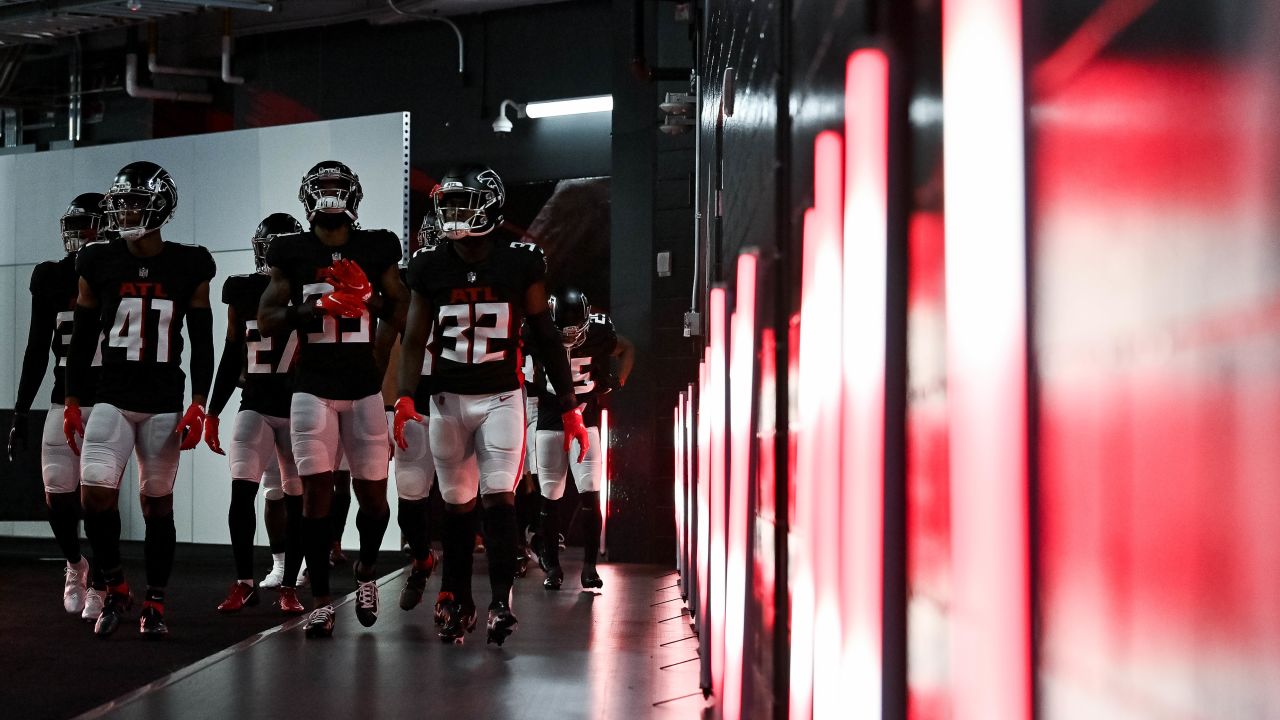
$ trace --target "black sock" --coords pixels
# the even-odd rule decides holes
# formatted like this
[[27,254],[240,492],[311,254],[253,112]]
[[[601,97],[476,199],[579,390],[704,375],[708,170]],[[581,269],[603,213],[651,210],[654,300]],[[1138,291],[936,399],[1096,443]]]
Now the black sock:
[[330,595],[329,574],[330,523],[328,517],[316,518],[308,518],[304,517],[302,521],[304,551],[307,564],[311,589],[313,597],[326,597]]
[[228,524],[236,573],[236,580],[253,579],[253,542],[256,525],[255,501],[258,484],[247,480],[233,480],[230,506],[228,512]]
[[600,493],[596,491],[580,493],[580,498],[582,514],[582,530],[584,534],[584,561],[588,564],[596,564],[599,555],[602,520],[600,501]]
[[270,550],[274,554],[287,552],[286,538],[287,528],[287,510],[284,498],[271,499],[269,496],[264,503],[264,525],[267,533]]
[[331,525],[331,542],[341,542],[348,517],[351,501],[350,479],[340,489],[336,489],[331,501],[329,517]]
[[512,586],[514,582],[516,566],[515,554],[516,550],[516,514],[514,505],[500,504],[485,508],[485,542],[489,568],[489,576],[493,601],[500,601],[510,603]]
[[[519,548],[524,548],[526,544],[526,532],[537,519],[537,494],[533,492],[520,492],[518,487],[516,494],[515,505],[517,516],[517,543]],[[533,480],[536,486],[536,475]]]
[[429,507],[427,499],[413,500],[398,498],[398,524],[410,548],[411,557],[416,561],[424,561],[430,552],[429,535]]
[[360,543],[359,554],[361,569],[366,575],[365,580],[369,579],[378,558],[379,549],[389,523],[390,515],[389,507],[382,503],[382,507],[370,508],[363,505],[358,509],[356,516],[356,525],[359,533]]
[[167,586],[172,569],[176,547],[176,529],[172,512],[159,516],[144,516],[145,528],[144,551],[146,579],[148,587],[163,588]]
[[452,593],[460,601],[474,602],[471,589],[471,579],[473,564],[473,552],[475,533],[475,512],[459,513],[445,512],[442,531],[443,536],[444,564],[442,572],[442,591]]
[[303,518],[303,500],[302,495],[296,496],[286,496],[282,501],[286,514],[284,541],[285,563],[282,586],[292,588],[296,586],[296,579],[301,567],[304,555]]
[[108,510],[84,513],[84,521],[85,531],[92,549],[95,563],[101,572],[104,584],[117,584],[123,581],[119,544],[121,521],[118,508],[113,507]]
[[542,552],[545,564],[550,567],[559,565],[559,543],[558,538],[560,530],[559,521],[559,511],[560,500],[544,499],[541,516]]
[[79,492],[70,493],[49,493],[48,498],[49,523],[59,547],[67,561],[73,564],[79,563],[82,558],[78,529],[81,512],[81,504]]
[[95,562],[91,562],[90,585],[93,589],[100,592],[105,590],[107,585],[104,574]]

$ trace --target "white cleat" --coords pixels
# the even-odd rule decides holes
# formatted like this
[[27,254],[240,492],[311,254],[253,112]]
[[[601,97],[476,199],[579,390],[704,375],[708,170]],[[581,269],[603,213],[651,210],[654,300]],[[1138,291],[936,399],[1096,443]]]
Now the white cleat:
[[87,622],[95,622],[103,610],[104,602],[103,593],[93,588],[89,588],[86,594],[84,606],[81,615],[81,619]]
[[262,588],[277,588],[281,586],[284,578],[284,564],[275,564],[272,569],[271,572],[264,577],[259,584]]
[[79,563],[73,564],[68,562],[65,570],[64,591],[63,601],[66,612],[73,614],[82,612],[85,608],[87,589],[87,579],[89,568],[87,561],[82,557]]

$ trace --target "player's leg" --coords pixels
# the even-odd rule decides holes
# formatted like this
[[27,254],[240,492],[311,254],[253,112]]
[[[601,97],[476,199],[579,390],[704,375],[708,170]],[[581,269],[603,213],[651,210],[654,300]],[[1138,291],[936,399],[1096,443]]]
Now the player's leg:
[[334,611],[330,601],[328,553],[330,545],[330,514],[339,439],[338,417],[334,402],[306,393],[294,393],[291,404],[292,449],[303,487],[302,535],[305,559],[309,567],[311,590],[315,607],[306,625],[307,637],[329,637],[333,631]]
[[267,464],[261,477],[261,483],[264,494],[264,505],[263,520],[272,557],[272,568],[258,585],[263,588],[279,588],[283,581],[285,569],[287,511],[282,488],[282,477],[278,461],[272,461]]
[[103,638],[113,633],[132,607],[132,598],[121,563],[119,543],[121,522],[118,505],[120,479],[134,444],[134,428],[119,409],[106,403],[98,403],[86,424],[81,456],[81,494],[85,532],[105,587],[103,607],[95,621],[94,633]]
[[488,399],[484,419],[475,433],[476,453],[480,471],[480,493],[484,508],[484,527],[492,599],[489,607],[488,640],[501,645],[518,624],[511,607],[511,593],[516,571],[517,526],[515,506],[515,489],[524,457],[524,403],[519,393],[506,393],[492,396]]
[[561,588],[564,576],[559,561],[559,537],[561,533],[561,505],[567,482],[568,458],[563,449],[563,430],[538,430],[537,435],[539,469],[538,474],[543,501],[540,518],[541,552],[539,558],[540,564],[546,574],[544,585],[547,589],[557,590]]
[[538,491],[538,470],[536,446],[536,436],[538,416],[538,398],[534,396],[525,398],[525,446],[524,477],[517,489],[516,504],[519,528],[518,535],[519,549],[517,555],[518,562],[517,575],[521,577],[525,575],[531,554],[530,539],[537,531],[540,502],[540,495]]
[[[79,458],[70,448],[62,431],[63,406],[59,404],[50,408],[43,427],[41,450],[42,473],[50,527],[65,559],[63,605],[67,613],[83,613],[88,596],[89,563],[80,550],[79,527],[81,515]],[[91,407],[84,407],[81,416],[87,419],[90,415]]]
[[253,559],[253,542],[256,529],[256,495],[264,470],[274,458],[274,438],[264,416],[252,410],[240,410],[235,416],[232,440],[228,448],[231,477],[231,499],[228,511],[228,523],[236,574],[227,596],[216,608],[221,612],[237,612],[246,606],[259,604],[258,591],[254,584]]
[[460,643],[465,633],[474,629],[476,614],[471,582],[476,514],[475,510],[479,484],[479,472],[475,452],[474,424],[470,422],[464,396],[447,393],[438,393],[432,396],[429,433],[431,451],[435,463],[445,510],[442,526],[443,561],[441,589],[437,602],[436,619],[441,626],[439,635],[443,641]]
[[356,606],[357,618],[367,628],[376,622],[379,608],[379,598],[375,565],[383,538],[390,519],[390,508],[387,500],[388,464],[388,433],[381,395],[372,395],[350,403],[339,416],[341,441],[351,468],[353,492],[359,503],[356,520],[360,538],[359,559],[353,568],[358,582]]
[[333,497],[330,514],[331,538],[331,546],[329,560],[331,567],[346,563],[348,559],[342,549],[342,540],[349,514],[352,498],[351,474],[348,459],[339,447],[339,463],[334,475],[334,486]]
[[404,429],[408,449],[395,448],[395,474],[398,503],[397,513],[400,529],[409,546],[412,565],[400,597],[400,607],[410,611],[420,603],[428,580],[435,566],[435,559],[430,547],[429,519],[429,496],[435,473],[435,464],[430,450],[429,417],[422,422],[408,422]]
[[589,444],[587,452],[582,462],[577,462],[578,452],[577,447],[571,448],[568,459],[579,493],[584,541],[584,560],[580,578],[584,588],[603,588],[603,582],[597,572],[596,565],[599,555],[602,520],[600,493],[602,485],[602,469],[599,427],[588,427]]
[[289,417],[268,417],[268,424],[272,429],[277,462],[275,475],[280,478],[281,499],[279,503],[283,510],[283,560],[278,605],[285,614],[301,614],[305,610],[297,597],[296,590],[304,553],[303,534],[303,485],[297,469],[292,449]]
[[173,492],[179,460],[181,437],[175,432],[180,418],[179,413],[160,413],[154,414],[130,413],[137,429],[135,454],[138,462],[140,499],[145,528],[144,548],[147,588],[140,619],[140,632],[147,638],[160,638],[168,632],[164,620],[166,589],[171,575],[176,547],[176,530],[173,512]]

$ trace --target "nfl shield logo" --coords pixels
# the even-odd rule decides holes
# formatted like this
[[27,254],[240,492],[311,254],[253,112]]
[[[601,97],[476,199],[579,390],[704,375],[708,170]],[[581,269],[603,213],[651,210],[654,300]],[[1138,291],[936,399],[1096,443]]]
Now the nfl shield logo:
[[149,271],[148,267],[138,267],[138,275],[140,278],[144,278],[148,277]]
[[331,256],[333,261],[336,262],[342,259],[342,256],[340,252],[333,252]]
[[469,283],[475,283],[477,276],[475,272],[467,272],[467,279]]

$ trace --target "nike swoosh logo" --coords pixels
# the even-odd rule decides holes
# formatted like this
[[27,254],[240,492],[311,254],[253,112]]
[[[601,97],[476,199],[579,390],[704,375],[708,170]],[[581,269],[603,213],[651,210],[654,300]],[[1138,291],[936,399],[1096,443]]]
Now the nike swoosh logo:
[[509,395],[502,396],[498,398],[500,402],[505,401],[509,399],[514,395],[512,394],[507,394]]

